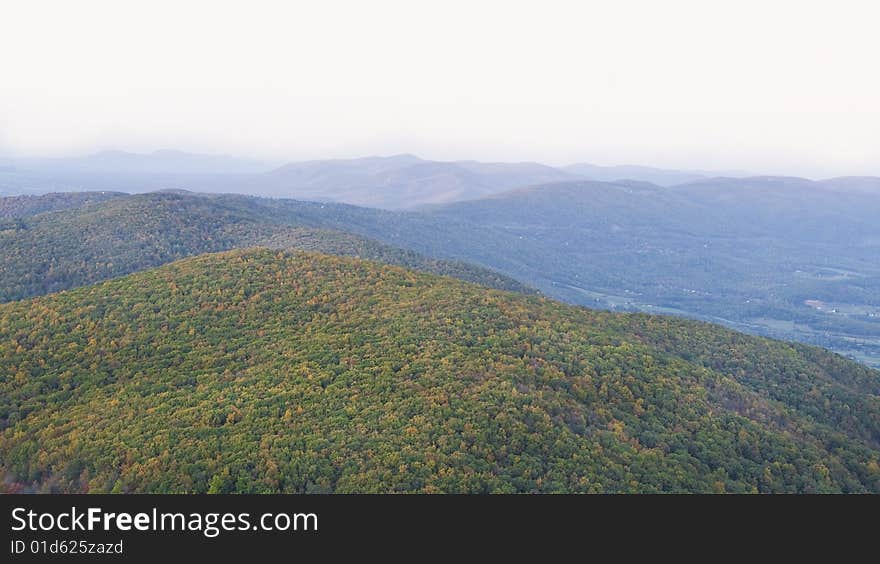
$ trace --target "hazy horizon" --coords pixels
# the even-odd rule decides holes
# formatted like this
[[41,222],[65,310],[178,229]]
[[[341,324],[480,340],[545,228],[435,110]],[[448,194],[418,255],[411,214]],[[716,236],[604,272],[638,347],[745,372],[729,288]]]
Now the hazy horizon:
[[137,7],[102,1],[17,3],[6,8],[0,35],[6,81],[0,93],[0,154],[7,158],[78,156],[111,149],[142,153],[168,149],[281,162],[412,153],[429,160],[532,161],[557,166],[586,162],[603,166],[632,165],[689,170],[734,170],[815,178],[880,174],[880,108],[880,75],[872,70],[880,39],[871,29],[879,14],[871,2],[840,2],[832,12],[808,2],[740,2],[733,6],[682,0],[662,4],[631,1],[606,5],[551,1],[533,5],[506,2],[378,3],[331,2],[305,6],[266,2],[249,3],[247,9],[225,2],[155,2]]
[[[511,164],[539,164],[561,169],[578,164],[590,164],[605,168],[624,167],[633,167],[656,168],[660,170],[667,170],[666,168],[645,163],[628,162],[608,163],[600,163],[587,160],[583,160],[553,164],[532,159],[506,160],[485,160],[474,158],[460,158],[442,159],[407,151],[379,154],[357,154],[309,159],[284,159],[229,153],[189,151],[175,147],[164,147],[148,150],[132,150],[111,147],[97,149],[87,152],[77,152],[38,154],[0,154],[0,159],[6,159],[12,162],[77,159],[118,154],[137,156],[166,156],[175,154],[196,157],[208,157],[241,160],[252,160],[273,167],[312,161],[326,161],[337,160],[341,161],[367,159],[390,159],[396,157],[408,156],[431,162],[473,162]],[[711,170],[696,168],[675,169],[669,166],[668,170],[680,170],[697,173],[735,173],[739,175],[762,176],[762,171],[728,170]]]

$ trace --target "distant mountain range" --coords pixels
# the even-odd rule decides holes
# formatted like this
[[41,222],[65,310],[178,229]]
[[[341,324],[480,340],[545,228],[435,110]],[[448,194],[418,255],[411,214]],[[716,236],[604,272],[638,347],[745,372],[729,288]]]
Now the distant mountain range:
[[630,165],[610,166],[599,166],[588,163],[578,163],[561,168],[567,172],[590,180],[607,181],[632,180],[648,182],[661,186],[669,186],[707,179],[714,177],[744,177],[751,176],[749,172],[737,171],[694,171],[656,168],[652,167]]
[[523,186],[576,179],[577,175],[536,163],[482,163],[474,161],[445,162],[429,161],[410,155],[296,162],[278,166],[268,163],[223,157],[166,151],[144,154],[110,151],[79,158],[59,159],[30,159],[8,162],[0,171],[0,195],[76,190],[119,190],[129,192],[153,191],[159,189],[182,189],[206,192],[229,192],[324,201],[334,201],[366,206],[393,209],[477,198]]
[[746,176],[735,172],[718,173],[672,170],[635,166],[604,167],[583,163],[557,168],[537,163],[486,163],[474,161],[431,161],[407,154],[389,156],[295,162],[279,166],[275,163],[221,156],[194,154],[171,150],[162,150],[147,154],[118,151],[107,151],[82,157],[68,158],[7,160],[0,163],[0,195],[9,195],[79,190],[108,190],[139,192],[163,189],[182,189],[204,192],[230,192],[266,196],[341,202],[370,207],[398,209],[482,198],[516,188],[582,179],[609,181],[628,179],[666,186],[705,179],[714,176]]
[[560,170],[536,163],[481,163],[473,161],[444,162],[426,161],[412,155],[397,155],[390,157],[373,157],[361,159],[291,163],[273,171],[255,187],[257,191],[271,195],[316,200],[330,200],[365,206],[392,209],[478,198],[522,186],[569,180],[575,176]]

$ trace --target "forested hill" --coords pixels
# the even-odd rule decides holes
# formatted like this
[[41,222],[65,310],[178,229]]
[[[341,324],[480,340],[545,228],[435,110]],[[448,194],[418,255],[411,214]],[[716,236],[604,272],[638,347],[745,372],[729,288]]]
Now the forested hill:
[[22,218],[46,212],[77,208],[90,204],[104,201],[114,198],[127,196],[119,192],[100,191],[98,192],[78,192],[52,193],[41,195],[25,195],[4,197],[0,198],[0,221],[16,218]]
[[[294,248],[365,258],[454,277],[496,288],[525,292],[535,292],[516,280],[491,270],[460,261],[432,259],[411,251],[397,248],[354,234],[320,227],[323,221],[309,210],[322,209],[323,205],[290,201],[282,202],[231,195],[203,195],[181,192],[158,192],[131,196],[115,194],[52,195],[35,198],[0,198],[0,209],[19,214],[14,219],[0,220],[0,247],[4,256],[0,266],[0,302],[24,298],[72,288],[156,266],[188,256],[251,246]],[[30,214],[24,210],[57,209],[72,208],[54,213]]]
[[349,258],[268,250],[242,250],[200,256],[68,292],[0,305],[0,459],[7,489],[53,491],[186,492],[880,492],[880,382],[877,373],[822,350],[742,335],[714,326],[678,319],[591,311],[531,296],[491,290],[450,279]]

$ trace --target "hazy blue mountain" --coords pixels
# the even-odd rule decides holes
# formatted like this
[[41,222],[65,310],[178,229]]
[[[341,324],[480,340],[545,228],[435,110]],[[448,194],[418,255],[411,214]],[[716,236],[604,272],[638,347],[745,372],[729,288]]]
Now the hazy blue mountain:
[[482,198],[513,189],[586,178],[603,181],[626,179],[645,181],[664,186],[703,180],[718,174],[631,166],[603,167],[582,163],[560,169],[533,162],[491,163],[472,161],[430,161],[408,154],[294,162],[279,166],[265,162],[224,156],[195,154],[172,150],[162,150],[147,154],[118,151],[106,151],[83,157],[9,160],[0,162],[0,195],[70,191],[103,191],[145,192],[166,189],[182,189],[199,192],[232,193],[343,203],[389,209],[401,209]]
[[295,162],[274,168],[267,163],[220,156],[198,155],[166,150],[148,154],[108,151],[79,158],[53,159],[25,159],[0,169],[0,194],[44,193],[54,191],[109,190],[129,192],[143,192],[167,189],[182,189],[201,192],[244,193],[252,195],[292,198],[317,201],[334,201],[370,207],[396,209],[478,198],[519,187],[574,179],[574,175],[538,163],[482,163],[474,161],[444,162],[426,160],[407,154],[389,156]]
[[389,156],[344,160],[312,161],[285,165],[269,174],[267,179],[257,181],[256,192],[268,195],[315,200],[337,201],[351,204],[392,209],[478,198],[518,187],[571,179],[572,175],[547,166],[534,163],[481,163],[474,161],[442,162],[422,160],[412,155]]
[[821,181],[822,185],[832,190],[843,192],[860,192],[880,195],[880,178],[867,176],[851,176],[849,177],[841,177],[833,178]]
[[870,193],[849,189],[835,189],[825,182],[817,182],[795,177],[775,177],[766,176],[740,179],[718,178],[670,187],[669,191],[705,208],[718,224],[717,229],[723,227],[733,235],[759,235],[770,234],[780,239],[802,242],[820,241],[835,245],[858,245],[864,240],[871,240],[880,227],[877,217],[879,199]]
[[648,182],[662,186],[670,186],[720,176],[742,177],[749,176],[749,173],[734,171],[715,172],[667,169],[633,165],[601,166],[588,163],[577,163],[561,168],[565,171],[588,179],[600,181],[632,180]]
[[540,184],[572,180],[576,175],[543,164],[531,162],[503,163],[487,163],[475,161],[456,161],[456,164],[470,171],[481,175],[490,181],[496,186],[508,186],[510,189],[532,184]]
[[283,175],[296,179],[300,183],[304,185],[324,184],[335,179],[350,180],[368,174],[376,174],[416,164],[428,162],[412,154],[400,154],[386,157],[376,156],[348,159],[335,159],[317,160],[288,163],[272,171],[273,174]]

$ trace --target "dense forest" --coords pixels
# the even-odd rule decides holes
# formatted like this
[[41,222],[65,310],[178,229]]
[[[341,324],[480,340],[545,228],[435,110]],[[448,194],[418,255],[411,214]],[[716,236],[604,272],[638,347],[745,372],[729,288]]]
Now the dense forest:
[[[524,292],[535,292],[525,285],[497,272],[461,261],[432,259],[411,251],[397,248],[351,233],[321,227],[322,220],[298,209],[311,210],[319,205],[294,202],[282,203],[239,196],[210,196],[171,191],[123,197],[117,194],[50,195],[38,197],[0,198],[0,208],[9,214],[9,218],[0,221],[0,245],[4,259],[0,264],[0,302],[60,291],[156,266],[187,256],[252,246],[301,249],[363,258],[454,277],[495,288]],[[48,208],[66,210],[53,213],[35,213]]]
[[250,248],[200,256],[66,292],[0,305],[0,471],[7,491],[120,492],[880,492],[880,377],[877,372],[820,349],[739,334],[716,326],[674,318],[592,311],[539,297],[494,290],[447,278],[351,258]]

